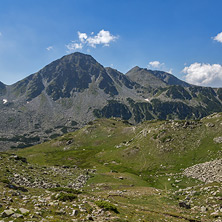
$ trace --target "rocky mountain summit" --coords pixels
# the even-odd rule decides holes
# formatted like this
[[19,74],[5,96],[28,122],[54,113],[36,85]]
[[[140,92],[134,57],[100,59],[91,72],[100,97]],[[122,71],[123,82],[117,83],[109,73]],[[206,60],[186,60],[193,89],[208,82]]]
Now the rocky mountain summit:
[[125,75],[115,69],[109,68],[105,68],[95,60],[92,56],[79,53],[75,53],[65,56],[51,63],[39,71],[12,85],[8,86],[0,82],[0,149],[2,150],[15,147],[22,148],[54,138],[67,132],[71,132],[97,118],[102,118],[119,117],[134,124],[147,120],[158,119],[198,119],[214,112],[222,111],[222,89],[215,89],[207,87],[199,87],[191,85],[180,80],[168,73],[160,71],[153,71],[136,67],[131,70]]
[[171,74],[168,73],[163,71],[151,70],[146,69],[136,66],[127,72],[126,75],[127,76],[133,81],[136,82],[145,87],[150,87],[154,88],[165,87],[171,85],[176,85],[186,87],[190,87],[191,85],[181,80],[180,80]]

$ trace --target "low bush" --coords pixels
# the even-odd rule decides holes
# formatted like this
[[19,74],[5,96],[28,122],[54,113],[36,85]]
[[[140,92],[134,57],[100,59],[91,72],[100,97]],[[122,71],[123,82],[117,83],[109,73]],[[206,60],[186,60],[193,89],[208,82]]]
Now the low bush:
[[96,201],[96,203],[95,201],[96,205],[103,209],[107,211],[112,211],[116,213],[120,213],[119,212],[116,206],[111,203],[107,201]]
[[53,197],[55,199],[63,202],[68,201],[74,201],[72,200],[77,199],[77,196],[75,194],[71,193],[66,193],[62,192],[58,194]]

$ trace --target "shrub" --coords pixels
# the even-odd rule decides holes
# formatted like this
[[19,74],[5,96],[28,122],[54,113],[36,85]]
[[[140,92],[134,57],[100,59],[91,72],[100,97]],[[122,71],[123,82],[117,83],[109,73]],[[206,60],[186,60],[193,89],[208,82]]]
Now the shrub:
[[107,201],[96,201],[96,203],[95,201],[96,205],[103,209],[107,211],[112,211],[116,213],[120,213],[119,212],[116,206],[111,203]]
[[65,202],[66,201],[74,201],[72,200],[77,199],[77,196],[75,194],[71,193],[66,193],[63,192],[59,193],[60,194],[54,196],[53,198],[57,200]]

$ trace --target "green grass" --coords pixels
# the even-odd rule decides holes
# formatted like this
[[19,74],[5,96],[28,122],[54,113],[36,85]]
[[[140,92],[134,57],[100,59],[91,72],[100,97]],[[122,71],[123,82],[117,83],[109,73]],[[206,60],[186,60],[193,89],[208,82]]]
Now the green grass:
[[[124,173],[129,173],[135,175],[150,175],[181,172],[182,169],[198,163],[207,161],[221,157],[220,148],[220,144],[213,143],[213,138],[222,134],[222,130],[219,123],[214,127],[206,127],[205,123],[210,120],[203,120],[201,124],[191,128],[185,128],[181,127],[173,129],[170,121],[149,121],[135,127],[124,123],[119,120],[101,120],[94,121],[94,125],[89,125],[78,131],[64,135],[64,136],[43,144],[17,151],[19,155],[25,156],[29,162],[41,165],[77,165],[83,168],[95,168],[101,171],[108,172],[112,170]],[[66,151],[66,141],[73,140]],[[151,131],[144,136],[142,130]],[[176,121],[182,124],[185,121]],[[159,135],[154,138],[153,135]]]
[[[180,189],[184,189],[188,187],[196,187],[195,200],[195,204],[199,204],[206,198],[206,194],[200,191],[200,187],[204,186],[202,182],[182,175],[183,169],[196,164],[216,159],[222,158],[221,148],[221,144],[216,144],[213,140],[214,138],[222,135],[221,117],[210,119],[204,119],[190,123],[187,127],[183,127],[186,121],[148,121],[135,126],[129,124],[118,119],[100,119],[93,122],[81,129],[36,146],[12,151],[21,156],[27,158],[28,163],[34,164],[40,167],[48,166],[77,166],[81,169],[87,168],[96,170],[96,173],[92,174],[85,187],[83,193],[77,196],[84,195],[101,196],[115,206],[118,204],[117,208],[120,213],[120,220],[136,221],[143,216],[145,221],[161,221],[166,217],[168,221],[186,221],[188,217],[189,219],[200,215],[178,207],[178,201],[184,198],[184,194],[173,194]],[[69,195],[76,195],[75,191],[65,187],[52,188],[50,191],[62,194],[61,201],[64,197],[69,199]],[[0,169],[0,181],[6,181],[10,172]],[[215,127],[207,127],[206,124],[210,122],[215,123]],[[127,190],[120,195],[118,191]],[[109,192],[114,192],[114,195],[109,195]],[[68,145],[67,146],[67,141],[71,141]],[[128,213],[131,209],[132,213]],[[128,214],[128,218],[124,217]]]

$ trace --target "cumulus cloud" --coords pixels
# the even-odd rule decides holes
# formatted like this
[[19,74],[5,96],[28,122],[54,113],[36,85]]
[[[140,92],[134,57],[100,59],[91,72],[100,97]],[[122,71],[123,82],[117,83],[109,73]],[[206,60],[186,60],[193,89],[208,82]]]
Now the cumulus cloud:
[[74,41],[73,41],[67,45],[66,44],[66,48],[69,50],[67,51],[68,53],[79,49],[80,51],[83,47],[82,43],[77,43]]
[[215,37],[211,37],[214,38],[212,39],[219,42],[222,43],[222,32],[218,33]]
[[95,36],[93,31],[89,36],[85,33],[77,32],[78,36],[78,40],[76,41],[71,41],[71,43],[67,44],[66,47],[68,50],[68,52],[74,51],[79,49],[79,50],[86,46],[90,46],[91,47],[96,48],[97,45],[109,46],[109,44],[117,39],[119,37],[113,35],[108,31],[103,30],[99,31]]
[[49,51],[53,49],[53,46],[50,46],[45,49],[48,51]]
[[158,61],[153,61],[149,62],[149,63],[148,67],[151,68],[161,68],[164,64],[165,63],[161,63]]
[[90,46],[95,47],[97,47],[95,46],[101,44],[105,46],[109,46],[109,43],[116,40],[118,37],[111,34],[110,33],[109,31],[101,30],[97,35],[87,38],[86,40]]
[[218,87],[222,87],[222,66],[219,64],[210,64],[198,63],[194,63],[189,66],[186,67],[181,71],[186,74],[185,79],[188,82],[192,84],[206,86]]
[[150,61],[148,65],[147,66],[148,69],[154,69],[159,70],[172,74],[173,70],[173,69],[166,66],[165,63],[160,63],[162,62],[155,60],[157,61]]
[[87,38],[87,34],[85,33],[80,33],[78,30],[78,35],[79,39],[83,44]]

